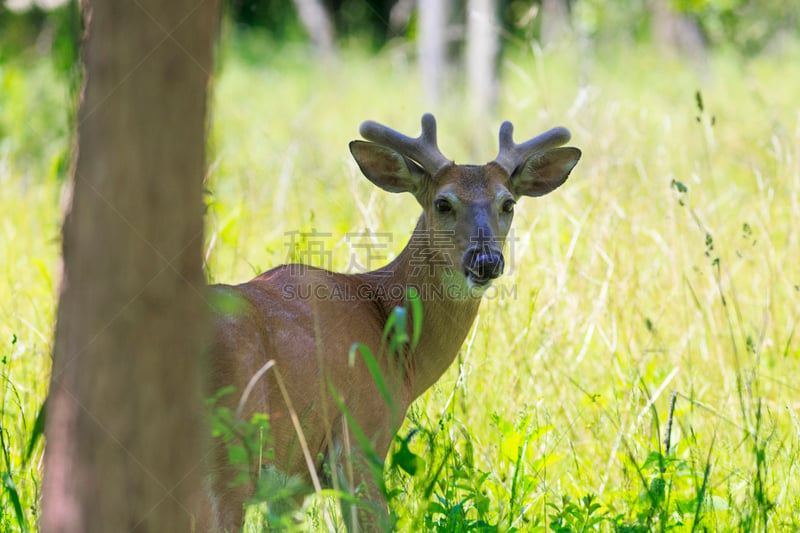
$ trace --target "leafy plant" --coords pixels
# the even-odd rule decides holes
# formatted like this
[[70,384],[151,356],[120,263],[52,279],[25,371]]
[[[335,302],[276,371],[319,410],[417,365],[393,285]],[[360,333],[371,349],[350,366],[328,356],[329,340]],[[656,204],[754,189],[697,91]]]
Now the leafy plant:
[[307,485],[300,479],[288,476],[272,467],[260,467],[274,458],[274,450],[271,445],[270,428],[268,414],[256,413],[248,420],[243,420],[228,407],[220,404],[220,400],[233,392],[233,388],[226,388],[219,391],[207,401],[210,428],[215,439],[219,439],[227,452],[228,463],[238,470],[236,478],[230,482],[234,485],[251,484],[256,488],[251,503],[265,504],[259,510],[260,519],[270,527],[279,527],[293,522],[293,514],[296,509],[295,497],[309,492]]
[[569,495],[563,495],[560,504],[548,503],[555,513],[551,518],[549,525],[552,532],[559,533],[580,533],[597,530],[607,519],[602,507],[593,495],[585,495],[576,502]]

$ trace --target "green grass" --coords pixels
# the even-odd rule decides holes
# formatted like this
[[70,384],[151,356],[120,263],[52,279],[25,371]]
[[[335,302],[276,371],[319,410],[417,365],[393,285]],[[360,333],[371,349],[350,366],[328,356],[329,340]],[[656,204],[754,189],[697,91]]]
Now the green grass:
[[[419,212],[412,198],[382,193],[360,176],[346,149],[363,119],[374,119],[416,135],[422,112],[436,111],[441,149],[459,162],[486,162],[495,156],[499,120],[511,119],[520,138],[560,124],[569,127],[584,156],[568,182],[551,196],[518,204],[509,273],[501,283],[505,297],[485,300],[474,330],[455,364],[431,391],[415,404],[400,435],[408,446],[386,473],[400,529],[451,531],[726,531],[786,531],[800,528],[800,395],[794,377],[800,362],[800,143],[800,73],[791,68],[798,44],[779,54],[748,59],[715,53],[702,69],[648,50],[509,52],[504,62],[499,118],[491,123],[473,123],[464,112],[462,91],[454,88],[443,105],[432,110],[421,101],[417,73],[401,48],[374,57],[347,49],[336,65],[317,68],[301,50],[289,49],[279,60],[276,47],[256,38],[236,38],[225,46],[214,94],[206,235],[209,280],[235,283],[298,256],[291,239],[319,239],[330,253],[325,265],[345,271],[353,258],[366,264],[365,240],[353,235],[369,229],[384,234],[374,252],[388,257],[402,248]],[[41,472],[41,443],[26,463],[25,455],[48,381],[58,270],[59,201],[67,151],[68,89],[44,62],[0,66],[0,187],[4,201],[0,229],[0,377],[3,447],[0,530],[35,529]],[[323,509],[335,514],[324,497],[307,502],[304,528],[324,530]],[[407,473],[409,453],[416,456],[417,473]],[[24,518],[17,519],[13,499],[18,498]],[[669,452],[665,448],[668,420],[671,424]]]
[[55,304],[57,294],[60,221],[58,205],[63,175],[68,157],[66,132],[68,92],[47,61],[0,64],[0,186],[2,202],[0,221],[0,448],[0,531],[20,531],[26,528],[36,529],[41,478],[41,441],[32,438],[39,409],[46,395],[50,372]]

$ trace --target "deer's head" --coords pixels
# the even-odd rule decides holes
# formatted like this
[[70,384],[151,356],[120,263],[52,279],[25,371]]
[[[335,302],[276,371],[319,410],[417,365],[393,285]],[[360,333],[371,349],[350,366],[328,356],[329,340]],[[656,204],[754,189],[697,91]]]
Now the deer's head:
[[512,142],[513,126],[509,121],[502,124],[499,135],[500,150],[495,160],[484,165],[457,165],[442,154],[437,145],[435,118],[430,113],[422,116],[422,134],[417,138],[410,138],[385,126],[369,121],[361,125],[360,134],[371,142],[355,140],[350,143],[350,150],[362,172],[372,183],[389,192],[411,192],[423,208],[423,228],[428,234],[430,254],[443,258],[470,288],[483,289],[503,272],[504,260],[502,249],[509,231],[516,201],[522,196],[540,196],[550,192],[565,182],[581,155],[581,151],[573,147],[558,148],[570,139],[570,131],[558,127],[519,145]]

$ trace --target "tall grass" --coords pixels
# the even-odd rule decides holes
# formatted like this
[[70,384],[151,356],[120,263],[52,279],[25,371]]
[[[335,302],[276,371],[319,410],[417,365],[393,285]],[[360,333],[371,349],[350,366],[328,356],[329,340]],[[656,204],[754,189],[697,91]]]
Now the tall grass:
[[[211,167],[207,180],[206,267],[210,281],[238,282],[274,265],[298,258],[307,242],[323,243],[326,253],[311,259],[341,271],[357,264],[377,267],[403,247],[419,211],[412,198],[382,193],[360,176],[346,148],[362,119],[374,119],[415,134],[423,111],[437,113],[442,151],[459,162],[485,162],[494,157],[500,120],[512,119],[518,138],[558,125],[568,126],[584,156],[567,184],[547,198],[522,200],[517,207],[507,273],[494,297],[487,299],[457,361],[436,386],[412,407],[385,474],[398,528],[411,531],[715,531],[785,531],[800,528],[800,397],[793,376],[800,363],[800,146],[800,74],[791,67],[799,47],[748,60],[717,52],[702,68],[649,50],[511,50],[504,59],[498,119],[489,123],[472,123],[462,111],[463,94],[456,88],[440,107],[425,107],[408,51],[396,46],[376,57],[346,49],[336,65],[318,66],[299,49],[277,49],[264,39],[238,36],[223,46],[211,120]],[[5,116],[30,103],[23,93],[2,92],[0,171],[4,213],[0,223],[0,338],[3,448],[0,529],[36,529],[41,446],[24,459],[48,379],[57,270],[59,171],[40,154],[66,153],[66,134],[59,150],[39,143],[35,152],[15,139],[38,137]],[[34,123],[64,116],[59,94],[67,94],[43,65],[14,72],[49,96],[43,105],[28,110]],[[300,529],[322,530],[338,520],[326,497],[307,500]]]

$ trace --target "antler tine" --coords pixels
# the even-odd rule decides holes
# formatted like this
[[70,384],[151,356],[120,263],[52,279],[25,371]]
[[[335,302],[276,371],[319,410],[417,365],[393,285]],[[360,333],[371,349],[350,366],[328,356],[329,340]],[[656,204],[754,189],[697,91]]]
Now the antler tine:
[[361,124],[359,132],[366,139],[393,149],[420,164],[433,177],[446,166],[450,165],[452,162],[442,154],[437,145],[436,123],[435,118],[431,113],[423,114],[421,121],[422,131],[420,136],[416,138],[411,138],[390,128],[373,121],[367,121]]
[[499,165],[511,176],[516,168],[530,155],[537,152],[563,145],[571,139],[571,134],[566,128],[560,127],[554,128],[519,145],[513,142],[513,123],[506,121],[501,125],[499,133],[499,152],[494,161]]

